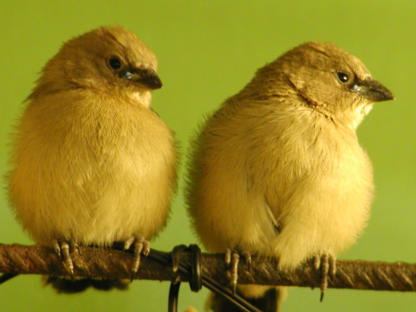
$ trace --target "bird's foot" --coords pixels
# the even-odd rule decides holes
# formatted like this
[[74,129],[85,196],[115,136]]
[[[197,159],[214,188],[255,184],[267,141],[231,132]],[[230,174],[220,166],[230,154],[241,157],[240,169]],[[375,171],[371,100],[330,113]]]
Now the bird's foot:
[[53,246],[54,250],[57,255],[63,260],[64,266],[70,275],[73,276],[74,274],[74,267],[73,260],[71,256],[71,252],[75,254],[75,255],[79,254],[79,248],[78,244],[73,241],[55,240],[54,239]]
[[320,301],[322,302],[323,298],[328,285],[328,276],[332,277],[331,278],[335,277],[336,271],[336,260],[335,256],[329,254],[325,254],[323,255],[318,255],[314,257],[314,265],[316,270],[320,270],[321,275],[320,288],[321,292]]
[[[238,268],[240,261],[240,253],[237,251],[233,249],[227,248],[225,254],[225,261],[227,268],[227,273],[229,276],[230,281],[233,292],[235,295],[238,279]],[[249,269],[251,269],[251,254],[248,252],[242,252],[241,254],[247,264]]]
[[138,272],[140,265],[141,259],[141,255],[148,256],[150,252],[150,242],[143,237],[138,237],[134,236],[124,242],[124,250],[129,250],[133,245],[134,260],[132,268],[132,276]]

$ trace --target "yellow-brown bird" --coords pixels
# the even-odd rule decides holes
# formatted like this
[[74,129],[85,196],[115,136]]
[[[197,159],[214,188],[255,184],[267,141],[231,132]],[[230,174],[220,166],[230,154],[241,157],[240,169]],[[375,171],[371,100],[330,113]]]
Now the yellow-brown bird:
[[[151,50],[133,33],[120,26],[98,28],[66,42],[59,51],[45,66],[35,88],[28,98],[28,103],[14,136],[11,160],[12,169],[9,175],[9,196],[17,218],[37,244],[53,247],[63,258],[69,272],[73,271],[70,247],[80,245],[111,246],[115,242],[123,242],[126,250],[133,246],[136,260],[132,269],[133,274],[138,270],[141,254],[149,254],[149,242],[166,224],[172,194],[176,185],[176,155],[173,135],[166,125],[151,108],[151,91],[163,86],[157,74],[157,59]],[[90,285],[85,281],[64,282],[53,277],[52,282],[58,287],[73,291]],[[92,284],[100,288],[110,288],[113,283],[118,287],[124,287],[117,281],[96,281]]]
[[[206,248],[212,252],[225,252],[229,250],[269,257],[278,257],[279,269],[292,270],[309,258],[322,259],[326,268],[333,263],[335,255],[354,243],[366,224],[373,195],[372,165],[366,153],[359,144],[355,129],[372,108],[374,102],[393,99],[392,93],[373,78],[362,62],[354,56],[330,43],[309,42],[295,48],[259,70],[252,81],[236,95],[228,99],[206,122],[196,141],[189,177],[188,202],[195,229]],[[266,311],[276,311],[278,307],[276,290],[269,287],[239,286],[237,290]],[[215,296],[210,307],[216,311],[235,311],[232,307]]]

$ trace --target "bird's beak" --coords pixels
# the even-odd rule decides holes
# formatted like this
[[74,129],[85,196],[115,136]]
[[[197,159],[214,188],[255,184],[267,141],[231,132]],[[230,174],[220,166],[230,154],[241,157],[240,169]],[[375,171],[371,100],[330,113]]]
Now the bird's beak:
[[382,101],[391,100],[395,98],[391,91],[387,89],[387,88],[377,81],[371,78],[368,78],[358,83],[353,85],[352,91],[356,92],[365,98],[371,101],[377,102],[378,101]]
[[162,87],[162,83],[156,72],[150,69],[144,68],[132,68],[128,70],[121,73],[120,74],[122,77],[127,79],[141,84],[150,88],[151,89],[158,89]]

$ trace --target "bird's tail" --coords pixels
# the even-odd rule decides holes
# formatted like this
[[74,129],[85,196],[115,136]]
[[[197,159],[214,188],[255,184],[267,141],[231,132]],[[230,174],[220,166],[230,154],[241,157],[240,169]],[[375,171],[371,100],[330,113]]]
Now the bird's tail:
[[69,294],[78,293],[83,291],[90,287],[100,290],[106,291],[114,289],[124,290],[127,289],[130,283],[130,280],[110,279],[94,280],[96,279],[66,279],[58,277],[52,276],[44,276],[44,285],[51,285],[58,293],[62,293]]
[[[266,312],[279,312],[281,303],[286,297],[287,292],[285,287],[261,288],[259,293],[259,286],[244,286],[242,287],[238,286],[237,293],[248,301],[260,310]],[[218,312],[241,312],[242,310],[237,307],[232,303],[220,295],[212,293],[211,294],[207,301],[206,306],[209,311]],[[253,292],[253,288],[255,291]]]

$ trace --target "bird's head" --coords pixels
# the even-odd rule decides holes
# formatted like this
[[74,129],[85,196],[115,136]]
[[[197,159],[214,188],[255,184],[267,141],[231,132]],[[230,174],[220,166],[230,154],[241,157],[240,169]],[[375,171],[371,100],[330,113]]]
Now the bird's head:
[[370,72],[358,58],[330,43],[308,42],[289,51],[274,62],[259,71],[259,75],[263,70],[271,80],[275,76],[279,83],[280,88],[284,83],[289,90],[288,93],[300,97],[306,105],[330,117],[356,128],[363,118],[371,109],[374,102],[389,100],[394,98],[393,94],[385,87],[371,76]]
[[86,88],[115,93],[123,92],[139,99],[146,106],[150,105],[150,91],[161,87],[162,83],[157,74],[157,60],[154,54],[135,34],[120,26],[113,27],[101,27],[70,40],[64,44],[59,52],[47,63],[39,80],[39,86],[43,92],[47,91],[51,92],[74,88]]

